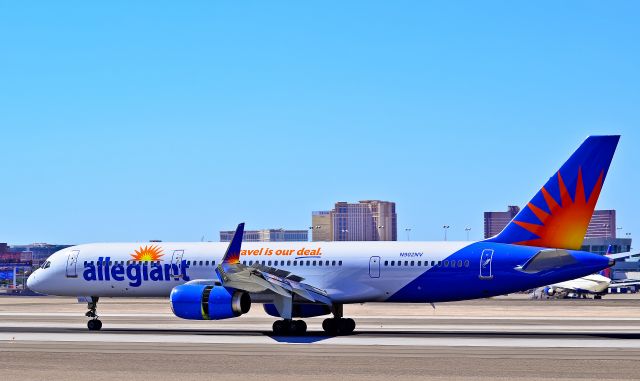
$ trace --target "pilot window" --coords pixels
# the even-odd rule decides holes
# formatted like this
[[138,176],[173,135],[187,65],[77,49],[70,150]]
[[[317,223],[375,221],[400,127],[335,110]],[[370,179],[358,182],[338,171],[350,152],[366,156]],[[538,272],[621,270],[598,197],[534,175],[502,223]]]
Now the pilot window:
[[42,269],[46,269],[50,267],[50,261],[45,261],[41,266]]

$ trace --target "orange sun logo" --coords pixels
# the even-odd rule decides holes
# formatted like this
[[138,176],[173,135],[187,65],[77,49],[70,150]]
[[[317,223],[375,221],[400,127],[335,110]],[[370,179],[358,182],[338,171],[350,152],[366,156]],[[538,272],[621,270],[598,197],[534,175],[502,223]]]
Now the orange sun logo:
[[516,242],[520,244],[535,246],[564,248],[576,250],[580,248],[597,201],[603,184],[604,172],[601,173],[592,191],[588,200],[586,199],[581,167],[579,168],[575,192],[573,201],[559,171],[557,175],[560,192],[560,204],[555,200],[543,186],[541,190],[550,214],[529,202],[527,206],[537,217],[543,225],[519,221],[513,221],[523,228],[539,237],[526,241]]
[[140,246],[139,250],[134,250],[136,254],[131,254],[133,260],[140,261],[156,261],[160,260],[163,255],[162,250],[159,246],[155,245],[151,245],[149,246],[145,245],[144,247]]

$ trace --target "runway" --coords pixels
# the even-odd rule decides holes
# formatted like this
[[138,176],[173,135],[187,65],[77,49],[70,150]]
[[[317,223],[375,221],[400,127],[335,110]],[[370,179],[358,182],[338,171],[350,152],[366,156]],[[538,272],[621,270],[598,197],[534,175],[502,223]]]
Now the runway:
[[345,313],[358,321],[357,331],[351,336],[328,337],[320,330],[321,318],[307,319],[310,332],[306,337],[280,337],[271,335],[270,326],[274,319],[255,308],[248,315],[234,320],[213,322],[191,322],[175,318],[168,309],[167,301],[156,299],[115,299],[100,301],[99,311],[105,328],[99,332],[87,332],[83,306],[68,298],[0,298],[0,369],[7,378],[38,380],[57,378],[70,380],[107,379],[216,379],[226,378],[295,380],[348,379],[388,380],[391,376],[406,379],[450,379],[473,380],[506,379],[638,379],[640,375],[640,299],[633,297],[612,297],[601,300],[531,301],[518,296],[438,305],[436,309],[423,305],[362,305],[345,307]]

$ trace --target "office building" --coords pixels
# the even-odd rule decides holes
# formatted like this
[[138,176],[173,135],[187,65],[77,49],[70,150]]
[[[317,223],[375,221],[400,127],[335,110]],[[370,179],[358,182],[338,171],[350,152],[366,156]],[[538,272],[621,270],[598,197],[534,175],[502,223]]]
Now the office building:
[[312,224],[311,228],[312,232],[312,241],[334,241],[333,232],[332,215],[331,211],[313,211],[312,214]]
[[394,202],[375,200],[364,200],[357,203],[337,202],[333,210],[312,212],[312,241],[397,241],[397,216]]
[[[296,230],[274,229],[264,229],[260,230],[244,230],[243,242],[304,242],[308,241],[308,230]],[[230,242],[234,234],[234,229],[229,231],[220,231],[220,242]]]
[[506,226],[517,214],[521,209],[517,206],[508,206],[507,211],[501,212],[484,212],[484,238],[489,238],[494,236],[500,233]]
[[585,238],[616,238],[616,210],[595,210],[588,226]]

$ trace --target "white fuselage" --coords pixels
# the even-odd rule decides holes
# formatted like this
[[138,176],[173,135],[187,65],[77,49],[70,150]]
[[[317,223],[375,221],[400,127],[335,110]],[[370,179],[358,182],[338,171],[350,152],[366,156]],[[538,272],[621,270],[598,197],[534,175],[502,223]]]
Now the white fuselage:
[[[167,297],[174,287],[191,280],[216,278],[215,267],[220,263],[228,244],[203,242],[195,243],[102,243],[73,246],[56,253],[49,258],[49,267],[36,270],[29,280],[29,288],[48,294],[74,296],[123,297],[127,296],[148,297]],[[383,301],[426,271],[436,266],[447,257],[470,243],[464,242],[263,242],[259,243],[243,243],[240,262],[250,265],[257,261],[264,265],[288,271],[303,278],[306,282],[324,290],[337,302]],[[156,245],[161,254],[159,260],[141,262],[132,260],[137,252],[150,245]],[[458,271],[469,270],[470,265],[467,260]]]

